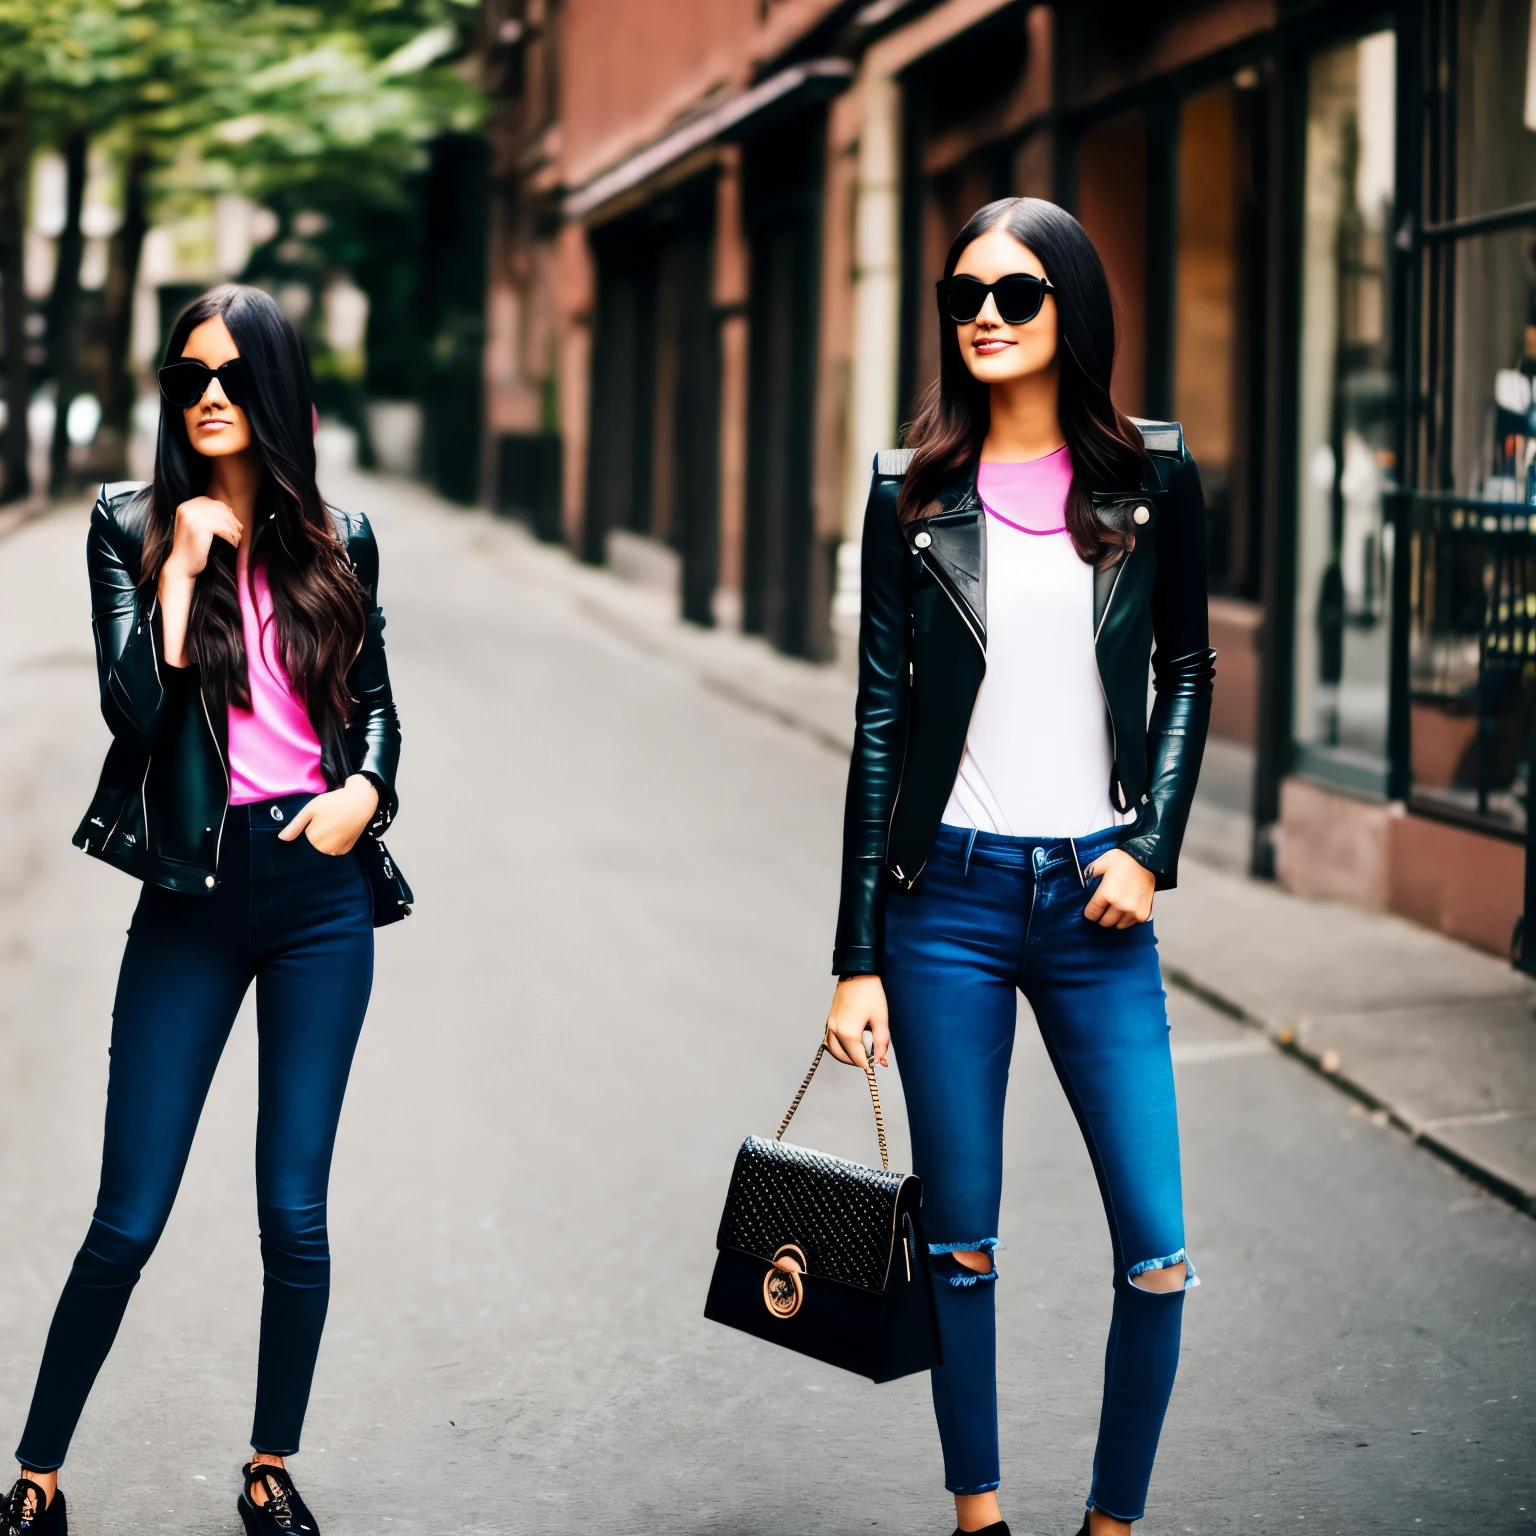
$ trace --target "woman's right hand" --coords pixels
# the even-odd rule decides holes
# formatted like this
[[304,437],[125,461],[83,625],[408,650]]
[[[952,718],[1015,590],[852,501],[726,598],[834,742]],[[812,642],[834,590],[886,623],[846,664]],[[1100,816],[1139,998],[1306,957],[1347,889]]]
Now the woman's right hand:
[[863,1038],[866,1029],[873,1035],[871,1055],[880,1066],[889,1066],[890,1037],[887,1001],[879,975],[866,974],[843,977],[837,984],[827,1022],[825,1038],[830,1053],[839,1061],[865,1069],[867,1058]]
[[177,507],[172,549],[160,572],[156,590],[160,604],[164,659],[169,666],[180,669],[188,664],[187,634],[195,580],[207,565],[213,538],[223,538],[238,550],[244,529],[230,505],[206,496],[198,496]]
[[194,579],[206,568],[213,538],[221,537],[238,550],[243,533],[243,526],[229,505],[208,496],[197,496],[177,506],[172,549],[163,569],[174,577]]

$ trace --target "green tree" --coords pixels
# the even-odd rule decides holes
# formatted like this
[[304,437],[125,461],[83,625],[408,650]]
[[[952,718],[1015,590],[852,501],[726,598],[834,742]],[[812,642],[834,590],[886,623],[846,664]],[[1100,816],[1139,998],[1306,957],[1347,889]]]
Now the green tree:
[[32,144],[63,147],[70,178],[53,292],[47,305],[49,357],[58,397],[52,481],[59,491],[67,462],[66,413],[74,389],[75,323],[81,241],[79,218],[88,148],[94,141],[111,149],[123,169],[123,219],[110,251],[104,330],[109,360],[103,424],[125,437],[134,394],[126,367],[134,282],[152,205],[233,188],[263,200],[347,210],[400,201],[402,180],[420,160],[423,142],[442,129],[478,122],[479,97],[452,67],[468,40],[477,0],[317,0],[308,6],[279,0],[0,0],[0,250],[0,295],[5,307],[6,398],[12,405],[5,443],[5,499],[26,492],[25,404],[28,395],[19,276],[25,205],[23,178]]

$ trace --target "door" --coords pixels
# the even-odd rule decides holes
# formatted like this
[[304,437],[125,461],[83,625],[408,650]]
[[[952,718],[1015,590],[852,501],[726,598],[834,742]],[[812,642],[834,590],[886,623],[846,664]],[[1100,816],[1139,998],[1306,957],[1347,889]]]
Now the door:
[[813,595],[827,584],[815,580],[816,545],[812,505],[812,471],[822,155],[825,115],[817,112],[748,148],[744,166],[744,187],[751,246],[749,405],[743,624],[789,654],[812,655],[819,651],[827,616],[813,614]]

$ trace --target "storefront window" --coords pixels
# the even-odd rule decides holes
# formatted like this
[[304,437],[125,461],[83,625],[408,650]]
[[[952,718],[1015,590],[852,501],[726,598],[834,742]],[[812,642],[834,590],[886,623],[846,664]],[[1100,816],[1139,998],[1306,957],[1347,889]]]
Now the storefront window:
[[1529,48],[1532,0],[1460,0],[1455,93],[1456,142],[1454,202],[1443,215],[1473,216],[1536,199],[1536,80]]
[[1390,276],[1395,186],[1395,35],[1387,30],[1316,54],[1309,69],[1305,152],[1300,356],[1296,656],[1293,726],[1298,767],[1377,794],[1385,789],[1392,539],[1383,497],[1395,480]]
[[1174,411],[1198,457],[1211,532],[1210,563],[1213,586],[1223,587],[1231,565],[1232,481],[1236,414],[1239,214],[1238,197],[1237,91],[1228,84],[1184,100],[1179,115],[1177,252],[1175,266],[1175,324]]
[[1208,564],[1213,594],[1254,599],[1259,591],[1259,553],[1254,504],[1255,325],[1262,240],[1252,169],[1259,72],[1250,68],[1233,81],[1186,98],[1178,107],[1177,224],[1174,276],[1173,339],[1173,410],[1199,463],[1209,526]]
[[1476,817],[1481,823],[1514,831],[1524,828],[1536,686],[1536,520],[1536,228],[1501,213],[1536,200],[1536,71],[1530,51],[1532,0],[1467,0],[1458,16],[1453,85],[1440,124],[1430,124],[1432,178],[1425,216],[1428,233],[1421,265],[1421,401],[1416,433],[1419,461],[1413,523],[1410,718],[1412,798],[1420,808]]

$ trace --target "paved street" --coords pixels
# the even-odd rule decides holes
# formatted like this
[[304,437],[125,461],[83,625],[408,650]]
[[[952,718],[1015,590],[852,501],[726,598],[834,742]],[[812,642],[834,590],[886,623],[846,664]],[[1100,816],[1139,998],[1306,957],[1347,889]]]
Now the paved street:
[[[875,1388],[701,1321],[715,1227],[735,1146],[747,1131],[771,1132],[814,1049],[826,1003],[844,763],[825,740],[742,704],[645,645],[551,574],[564,558],[482,514],[447,510],[416,489],[359,479],[330,492],[376,520],[391,661],[407,737],[395,849],[419,896],[416,916],[379,936],[377,976],[332,1178],[332,1311],[297,1476],[330,1534],[570,1532],[808,1536],[864,1530],[927,1536],[952,1526],[924,1380]],[[1250,1031],[1176,989],[1171,1002],[1184,1138],[1189,1247],[1204,1282],[1186,1305],[1184,1356],[1144,1531],[1515,1532],[1536,1524],[1536,1222],[1481,1191]],[[55,513],[0,540],[0,1145],[7,1246],[0,1281],[0,1436],[18,1436],[48,1316],[90,1214],[99,1145],[111,993],[134,886],[68,846],[107,741],[96,705],[83,569],[84,512]],[[248,1009],[221,1067],[180,1200],[82,1424],[64,1479],[76,1532],[234,1532],[234,1474],[248,1433],[260,1291],[253,1188],[254,1038]],[[1109,1301],[1107,1238],[1087,1158],[1037,1039],[1023,1027],[1015,1055],[999,1287],[1005,1511],[1019,1536],[1071,1536],[1082,1518]],[[794,1131],[800,1141],[867,1160],[875,1147],[858,1076],[825,1068]],[[896,1166],[908,1156],[895,1071],[884,1082]]]

